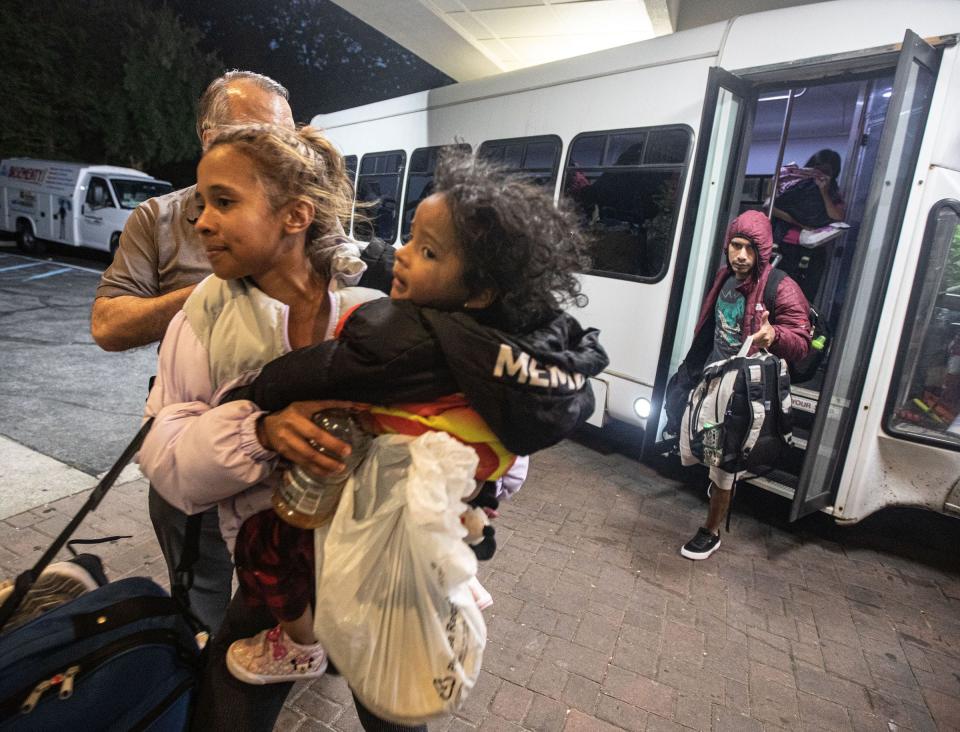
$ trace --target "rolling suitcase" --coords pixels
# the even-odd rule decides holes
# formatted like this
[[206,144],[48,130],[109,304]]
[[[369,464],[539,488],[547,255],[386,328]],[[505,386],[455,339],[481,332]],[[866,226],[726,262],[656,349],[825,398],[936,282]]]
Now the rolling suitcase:
[[[0,635],[0,730],[90,730],[171,732],[187,728],[201,664],[201,654],[194,636],[201,627],[180,599],[174,599],[148,578],[132,577],[101,586]],[[7,624],[21,600],[85,516],[94,509],[136,452],[151,425],[147,421],[74,518],[35,565],[17,578],[14,590],[0,609],[0,630]],[[186,595],[185,588],[174,595]]]

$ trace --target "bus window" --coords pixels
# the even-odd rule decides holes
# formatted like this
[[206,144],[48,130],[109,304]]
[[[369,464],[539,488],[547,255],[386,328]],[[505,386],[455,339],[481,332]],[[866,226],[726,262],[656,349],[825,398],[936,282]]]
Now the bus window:
[[657,281],[663,277],[667,269],[692,136],[687,127],[671,127],[581,134],[571,144],[562,188],[564,195],[568,196],[595,240],[590,273],[642,281]]
[[[433,187],[433,179],[437,162],[441,151],[452,146],[435,146],[424,148],[417,148],[411,155],[403,209],[403,220],[401,232],[401,241],[406,242],[409,236],[415,211],[418,204],[432,193]],[[462,144],[456,147],[465,152],[470,152],[470,145]]]
[[955,202],[942,202],[932,211],[923,243],[910,307],[904,323],[904,334],[892,383],[886,418],[886,427],[890,433],[913,440],[960,448],[960,206]]
[[690,136],[688,131],[684,129],[666,129],[662,130],[651,130],[649,134],[644,152],[643,162],[647,165],[662,164],[684,164],[690,142]]
[[562,144],[560,138],[554,135],[487,141],[481,144],[478,155],[500,166],[508,173],[528,179],[552,189],[557,179]]
[[357,155],[347,155],[343,157],[347,176],[352,185],[356,179],[356,175],[358,159]]
[[403,171],[406,160],[405,151],[392,151],[367,154],[361,158],[356,197],[357,203],[369,202],[373,205],[359,209],[355,206],[354,215],[359,217],[354,224],[354,235],[358,240],[369,241],[374,235],[388,243],[393,243],[397,233],[398,208]]

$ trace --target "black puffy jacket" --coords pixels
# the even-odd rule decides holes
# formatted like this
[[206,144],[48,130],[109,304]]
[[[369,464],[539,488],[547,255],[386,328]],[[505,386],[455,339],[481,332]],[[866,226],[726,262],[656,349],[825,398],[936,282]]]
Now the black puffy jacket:
[[288,353],[266,365],[254,382],[231,393],[229,399],[248,398],[267,411],[277,411],[295,401],[311,399],[342,399],[378,404],[425,402],[461,391],[508,450],[524,456],[557,443],[584,422],[594,410],[594,398],[586,378],[600,373],[609,363],[595,329],[583,329],[574,318],[563,313],[542,326],[522,334],[508,333],[485,324],[467,312],[444,312],[382,297],[361,305],[346,320],[337,339]]

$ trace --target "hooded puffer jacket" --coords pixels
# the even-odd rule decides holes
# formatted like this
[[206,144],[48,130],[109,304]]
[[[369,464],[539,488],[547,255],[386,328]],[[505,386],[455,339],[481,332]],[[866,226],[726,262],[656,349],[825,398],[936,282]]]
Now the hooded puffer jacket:
[[602,371],[609,362],[594,329],[583,329],[573,317],[563,314],[525,334],[509,333],[484,324],[466,312],[444,312],[384,298],[359,305],[342,323],[337,339],[288,353],[266,365],[253,383],[231,392],[228,399],[249,399],[266,411],[276,411],[295,401],[310,399],[342,399],[381,404],[431,401],[461,391],[506,448],[517,455],[526,455],[559,442],[588,418],[595,404],[586,378]]
[[[724,283],[734,273],[727,262],[727,252],[730,239],[743,236],[753,243],[757,256],[757,263],[752,272],[737,288],[745,297],[745,313],[741,331],[742,340],[757,332],[761,325],[764,309],[763,294],[770,271],[773,242],[771,226],[768,218],[760,211],[746,211],[728,225],[724,242],[724,264],[717,272],[712,287],[703,303],[696,330],[697,335],[708,323],[712,324],[717,299]],[[797,362],[807,355],[811,340],[808,303],[799,285],[786,275],[777,288],[774,312],[769,314],[769,321],[776,332],[776,339],[768,350],[788,362]]]

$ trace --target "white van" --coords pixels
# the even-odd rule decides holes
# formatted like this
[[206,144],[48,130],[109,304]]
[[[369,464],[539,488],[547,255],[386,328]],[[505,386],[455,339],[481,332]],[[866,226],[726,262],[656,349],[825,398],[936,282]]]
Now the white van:
[[19,247],[27,253],[43,253],[46,240],[113,252],[119,244],[119,237],[128,216],[141,201],[172,191],[172,185],[131,168],[19,158],[0,161],[0,230],[15,232]]

